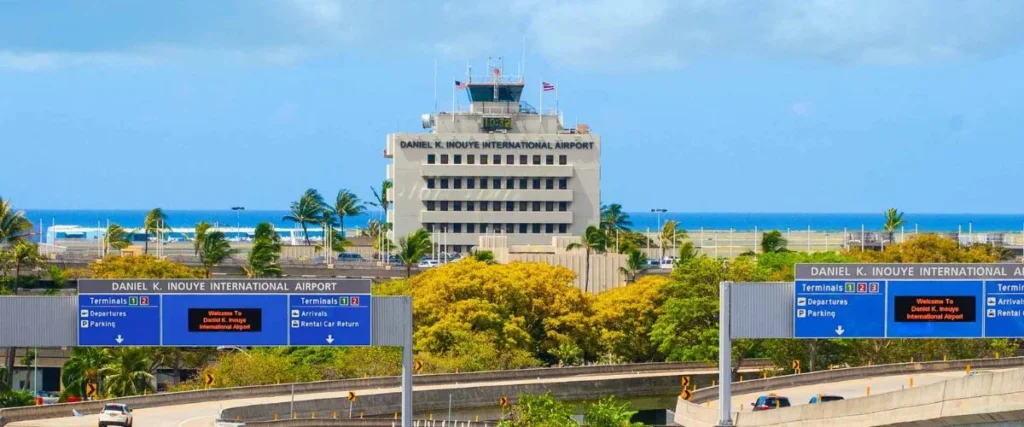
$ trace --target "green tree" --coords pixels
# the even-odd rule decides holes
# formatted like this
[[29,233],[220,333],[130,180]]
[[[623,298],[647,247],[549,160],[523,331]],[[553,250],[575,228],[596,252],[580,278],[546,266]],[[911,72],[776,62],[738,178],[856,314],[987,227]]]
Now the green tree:
[[[156,236],[159,230],[169,230],[170,228],[167,224],[167,220],[168,218],[161,208],[155,208],[147,212],[144,222],[144,230],[146,234]],[[144,253],[148,254],[148,237],[144,246]],[[157,243],[162,244],[162,241]]]
[[779,230],[771,230],[773,231],[764,232],[760,244],[762,253],[776,253],[788,251],[787,246],[788,242]]
[[674,247],[680,243],[680,241],[686,239],[688,236],[687,232],[679,227],[678,221],[674,220],[666,220],[663,225],[659,236],[661,252],[661,258],[665,259],[665,250],[670,247]]
[[658,276],[646,276],[640,278],[630,285],[616,288],[600,293],[592,300],[593,314],[589,322],[594,329],[600,350],[611,359],[630,363],[659,361],[664,359],[653,345],[649,335],[653,326],[663,312],[664,304],[667,297],[666,287],[670,284],[669,278]]
[[492,251],[484,250],[479,250],[473,253],[473,257],[478,261],[490,264],[494,262],[494,254]]
[[396,248],[394,244],[387,236],[387,232],[391,230],[392,228],[391,224],[382,222],[378,220],[370,220],[367,224],[367,234],[373,241],[373,248],[376,252],[381,253],[394,250]]
[[365,207],[356,195],[347,189],[343,189],[338,192],[335,203],[334,210],[338,217],[339,221],[339,228],[344,232],[344,222],[346,216],[356,216],[365,212]]
[[904,213],[899,211],[895,208],[890,208],[885,213],[885,219],[884,228],[888,234],[890,244],[896,243],[894,239],[895,231],[905,224],[903,217]]
[[418,263],[422,257],[431,251],[432,245],[430,239],[430,234],[425,229],[421,228],[415,232],[406,237],[399,238],[399,249],[398,256],[405,266],[407,271],[407,277],[411,277],[411,272],[412,266]]
[[104,234],[104,257],[109,253],[111,248],[120,250],[131,245],[128,233],[123,227],[115,223],[108,224],[108,226]]
[[[20,361],[21,365],[26,367],[33,366],[35,362],[36,351],[33,349],[27,349],[25,353]],[[33,375],[26,375],[27,379],[24,389],[32,389]]]
[[44,294],[49,296],[58,294],[60,290],[65,287],[67,279],[67,272],[56,265],[49,265],[47,272],[52,284],[44,293]]
[[7,244],[12,244],[22,240],[28,239],[31,234],[32,228],[32,224],[24,215],[24,211],[15,211],[11,204],[11,202],[0,197],[0,246]]
[[619,267],[620,272],[626,276],[629,282],[635,282],[637,274],[638,274],[647,268],[647,258],[645,254],[638,250],[634,249],[627,254],[626,266]]
[[643,427],[643,423],[635,422],[631,422],[631,418],[638,412],[631,409],[631,405],[628,401],[620,405],[612,395],[597,402],[587,406],[584,411],[584,424],[590,427]]
[[39,254],[37,245],[24,240],[15,242],[11,250],[15,271],[15,278],[13,291],[16,295],[18,288],[18,279],[21,275],[22,269],[30,269],[35,267],[43,260]]
[[542,395],[531,395],[525,394],[518,396],[517,402],[512,408],[507,418],[500,421],[497,427],[534,427],[538,426],[551,427],[575,427],[579,425],[573,418],[574,411],[571,406],[557,401],[552,396],[550,391]]
[[628,231],[632,224],[628,214],[622,211],[622,206],[617,203],[601,206],[600,221],[600,228],[605,231],[608,237],[609,242],[615,242],[618,233]]
[[699,255],[699,252],[692,241],[687,241],[680,244],[678,254],[678,258],[677,263],[685,263],[695,258]]
[[212,278],[212,268],[230,257],[238,251],[232,248],[224,233],[220,231],[215,231],[207,234],[201,242],[199,254],[200,261],[205,269],[207,278]]
[[382,182],[380,191],[378,192],[375,188],[371,187],[375,200],[368,203],[368,204],[381,208],[386,213],[390,205],[390,202],[388,198],[388,191],[393,188],[393,182],[389,179],[387,179]]
[[101,387],[101,369],[109,363],[111,359],[106,349],[94,347],[72,347],[70,356],[63,366],[61,373],[62,383],[71,396],[85,397],[85,383],[94,383]]
[[307,225],[321,223],[322,219],[322,213],[324,209],[324,202],[322,196],[314,189],[310,188],[296,201],[291,204],[290,210],[290,214],[283,217],[283,220],[295,222],[303,229],[303,235],[307,245],[311,245]]
[[242,267],[246,274],[251,278],[280,277],[283,273],[279,263],[281,249],[280,238],[274,229],[273,225],[267,222],[262,222],[256,226],[253,244],[248,254],[246,264]]
[[608,239],[606,234],[600,228],[593,226],[588,226],[582,238],[581,242],[575,242],[568,245],[566,249],[570,250],[582,248],[585,249],[585,280],[584,293],[589,293],[590,269],[590,262],[591,254],[595,252],[602,253],[606,251],[608,246]]
[[102,389],[106,397],[119,397],[139,395],[146,391],[155,391],[153,384],[154,376],[150,373],[151,361],[148,349],[137,347],[122,347],[108,350],[109,358],[107,362],[99,371],[103,381]]
[[194,254],[198,256],[200,252],[203,240],[206,236],[209,231],[212,227],[212,225],[205,221],[201,221],[195,225],[194,238],[193,242],[194,250]]

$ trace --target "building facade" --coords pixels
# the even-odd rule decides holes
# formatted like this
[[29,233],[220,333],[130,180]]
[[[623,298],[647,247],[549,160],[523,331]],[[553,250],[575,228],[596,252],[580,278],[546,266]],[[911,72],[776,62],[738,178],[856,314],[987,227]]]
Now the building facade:
[[396,133],[388,135],[384,155],[393,161],[387,167],[387,177],[394,182],[389,199],[393,202],[387,218],[393,225],[394,240],[423,228],[432,233],[434,242],[446,246],[446,252],[467,252],[478,246],[481,236],[504,235],[512,245],[551,244],[554,237],[583,234],[586,226],[598,224],[600,207],[600,138],[583,125],[566,129],[556,111],[539,111],[520,101],[525,84],[522,79],[502,79],[499,69],[492,69],[483,82],[466,81],[459,88],[469,96],[469,111],[423,115],[422,120],[426,133]]

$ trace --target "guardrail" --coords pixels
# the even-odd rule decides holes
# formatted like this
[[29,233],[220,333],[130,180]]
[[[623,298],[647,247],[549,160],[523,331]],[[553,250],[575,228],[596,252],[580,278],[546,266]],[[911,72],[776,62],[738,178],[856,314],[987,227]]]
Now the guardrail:
[[[287,384],[225,388],[159,394],[86,402],[41,406],[0,409],[0,427],[9,422],[71,416],[73,409],[85,414],[97,414],[104,404],[111,402],[124,403],[135,409],[211,401],[313,393],[343,390],[357,390],[371,388],[388,388],[400,386],[400,376]],[[632,373],[666,371],[716,369],[718,365],[700,362],[666,362],[617,365],[602,365],[544,368],[447,374],[415,375],[413,381],[415,386],[421,386],[441,384],[509,381],[523,379],[565,377],[587,375]],[[747,369],[761,369],[774,366],[769,359],[748,359],[740,367]]]
[[[742,381],[732,383],[732,394],[736,395],[757,392],[769,392],[773,390],[821,383],[852,380],[880,376],[896,375],[920,372],[938,372],[958,370],[966,370],[966,365],[971,365],[972,369],[994,369],[1020,367],[1024,365],[1024,356],[1004,358],[968,359],[964,360],[904,363],[836,369],[808,373]],[[690,402],[678,399],[676,423],[685,424],[680,420],[680,416],[689,417],[685,420],[696,426],[717,424],[718,410],[704,407],[698,404],[718,399],[718,386],[695,390]]]

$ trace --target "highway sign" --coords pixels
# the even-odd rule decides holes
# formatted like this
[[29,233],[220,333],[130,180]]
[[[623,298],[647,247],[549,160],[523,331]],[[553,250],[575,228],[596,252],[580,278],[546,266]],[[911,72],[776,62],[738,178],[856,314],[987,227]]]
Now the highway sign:
[[689,390],[683,389],[680,395],[680,396],[683,400],[690,401],[692,397],[692,392]]
[[92,346],[367,346],[371,344],[371,308],[370,281],[363,279],[170,280],[81,280],[79,284],[79,346]]
[[799,338],[946,338],[1024,337],[1024,266],[1017,264],[800,264],[796,269],[794,316],[794,337]]
[[348,401],[353,402],[354,402],[357,400],[357,396],[355,392],[349,391],[347,397]]
[[690,386],[691,382],[691,377],[689,376],[683,376],[681,380],[681,385],[683,389],[687,389]]
[[215,376],[211,373],[206,373],[204,376],[204,384],[208,387],[213,385],[215,381]]
[[95,398],[97,394],[97,384],[95,383],[90,382],[85,384],[85,391],[86,397]]
[[509,403],[508,398],[504,396],[503,396],[499,398],[499,402],[498,402],[500,407],[507,407]]
[[801,367],[800,360],[796,359],[794,359],[791,363],[791,365],[792,369],[798,373],[801,369]]
[[416,360],[414,363],[414,372],[417,373],[421,373],[423,370],[423,366],[424,368],[423,362],[420,360]]

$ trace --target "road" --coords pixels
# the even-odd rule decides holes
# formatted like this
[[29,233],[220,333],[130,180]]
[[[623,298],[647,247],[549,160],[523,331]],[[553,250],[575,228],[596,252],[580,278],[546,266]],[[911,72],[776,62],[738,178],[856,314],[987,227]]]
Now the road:
[[[795,387],[733,396],[732,401],[732,411],[751,411],[751,403],[756,401],[757,397],[770,393],[775,393],[780,396],[788,397],[792,405],[808,404],[811,397],[819,394],[838,395],[848,399],[866,396],[868,386],[872,395],[902,390],[910,386],[910,379],[913,378],[913,385],[917,387],[963,377],[965,373],[962,369],[958,371],[918,373],[876,377]],[[1011,369],[981,370],[978,374],[1006,371]],[[719,406],[717,400],[709,402],[709,406],[715,408]]]
[[[268,403],[289,402],[291,396],[281,396],[196,403],[172,406],[139,409],[134,411],[134,421],[136,426],[154,427],[211,427],[222,409],[240,406]],[[626,378],[710,374],[716,374],[718,369],[675,371],[587,375],[495,382],[444,384],[425,386],[417,386],[415,390],[432,390],[455,389],[481,385],[496,386],[526,384],[539,384],[573,382],[588,382],[599,380]],[[88,415],[81,417],[70,417],[17,422],[8,424],[13,427],[91,427],[97,424],[97,415]],[[340,398],[346,396],[349,390],[334,392],[303,394],[294,396],[296,401],[329,398]],[[360,390],[353,390],[359,395],[369,395],[401,391],[398,387]]]

